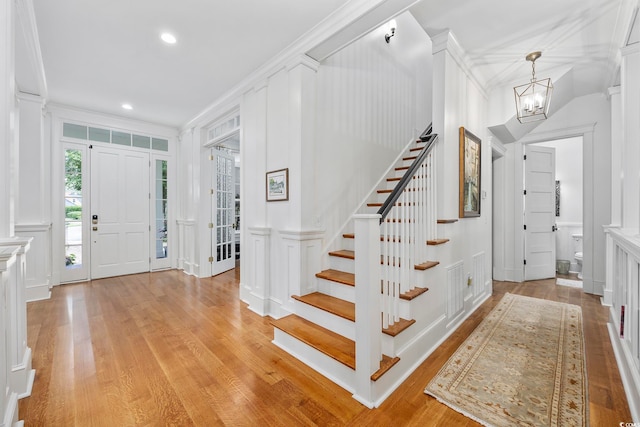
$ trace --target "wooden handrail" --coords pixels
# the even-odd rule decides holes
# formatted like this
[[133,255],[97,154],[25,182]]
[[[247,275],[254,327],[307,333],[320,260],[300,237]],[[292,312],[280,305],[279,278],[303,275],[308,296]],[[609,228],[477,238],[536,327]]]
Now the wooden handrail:
[[412,178],[418,168],[423,162],[426,157],[432,150],[438,139],[438,134],[431,134],[431,124],[419,138],[427,143],[420,153],[405,173],[399,182],[380,208],[377,213],[381,215],[380,222],[381,224],[389,213],[397,200]]

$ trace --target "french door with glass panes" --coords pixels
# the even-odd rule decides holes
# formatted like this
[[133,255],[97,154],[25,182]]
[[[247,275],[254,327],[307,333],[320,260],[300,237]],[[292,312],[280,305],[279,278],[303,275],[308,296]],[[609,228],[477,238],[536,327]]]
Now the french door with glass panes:
[[211,232],[212,254],[209,259],[212,263],[212,275],[219,274],[235,267],[235,161],[233,155],[214,148],[211,152],[212,166],[212,201],[211,205],[212,219],[210,224]]

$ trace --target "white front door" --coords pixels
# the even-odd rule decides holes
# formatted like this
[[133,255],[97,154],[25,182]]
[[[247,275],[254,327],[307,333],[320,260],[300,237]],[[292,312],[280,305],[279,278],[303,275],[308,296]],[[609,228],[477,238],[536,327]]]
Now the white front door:
[[212,149],[212,208],[211,234],[212,248],[212,275],[216,275],[235,267],[235,162],[233,156],[217,149]]
[[555,260],[556,256],[555,231],[555,149],[550,147],[541,147],[530,145],[526,147],[525,174],[525,212],[524,216],[525,232],[525,280],[535,280],[555,277]]
[[90,223],[91,249],[91,275],[93,279],[121,275],[150,271],[149,245],[149,205],[150,201],[149,184],[149,153],[103,147],[95,145],[91,150],[91,210],[89,219]]

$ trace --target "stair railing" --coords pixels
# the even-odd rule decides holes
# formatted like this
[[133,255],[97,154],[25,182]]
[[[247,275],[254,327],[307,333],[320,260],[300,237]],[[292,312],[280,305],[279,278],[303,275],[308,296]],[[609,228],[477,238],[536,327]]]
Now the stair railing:
[[371,408],[375,399],[375,393],[371,375],[379,369],[382,358],[382,339],[380,331],[380,313],[381,303],[379,282],[383,287],[382,306],[383,319],[382,327],[387,328],[399,320],[399,296],[416,285],[414,264],[426,261],[426,240],[435,237],[436,212],[435,207],[435,164],[432,153],[438,136],[431,134],[431,125],[421,137],[425,145],[376,214],[358,214],[354,216],[355,245],[355,327],[356,365],[354,398]]
[[415,266],[427,260],[427,240],[434,238],[436,233],[435,178],[433,156],[432,152],[438,138],[437,134],[432,134],[430,126],[421,139],[425,142],[424,146],[379,210],[381,242],[382,324],[382,328],[387,328],[400,320],[400,295],[415,287],[417,283]]

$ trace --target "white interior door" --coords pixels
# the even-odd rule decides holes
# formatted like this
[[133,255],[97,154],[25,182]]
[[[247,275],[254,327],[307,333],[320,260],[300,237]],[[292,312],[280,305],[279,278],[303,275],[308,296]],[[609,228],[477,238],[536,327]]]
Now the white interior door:
[[235,267],[235,161],[233,155],[218,150],[212,149],[212,199],[212,234],[211,238],[212,244],[212,275],[219,274]]
[[91,247],[91,275],[93,279],[149,271],[150,267],[149,248],[149,204],[150,200],[149,185],[149,153],[115,149],[110,147],[94,146],[91,150],[91,215],[90,219]]
[[555,231],[555,149],[550,147],[541,147],[530,145],[526,147],[525,174],[525,212],[524,216],[525,230],[525,280],[534,280],[555,277],[555,260],[556,256]]

